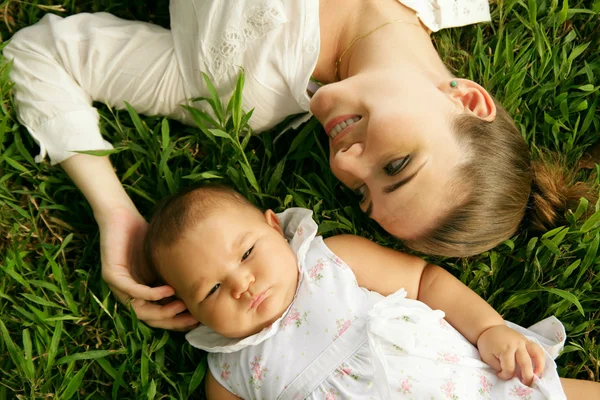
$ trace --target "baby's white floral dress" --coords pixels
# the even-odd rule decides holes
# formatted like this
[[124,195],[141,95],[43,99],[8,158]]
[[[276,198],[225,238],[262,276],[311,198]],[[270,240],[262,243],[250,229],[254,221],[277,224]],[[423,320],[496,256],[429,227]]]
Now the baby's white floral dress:
[[529,388],[516,378],[506,381],[500,380],[493,369],[481,361],[477,349],[445,321],[443,311],[431,309],[422,302],[406,298],[406,292],[402,289],[387,297],[358,286],[355,276],[350,268],[326,246],[322,238],[316,235],[317,229],[310,210],[294,208],[279,214],[286,237],[297,256],[300,278],[295,298],[284,314],[268,328],[246,339],[227,339],[202,326],[187,334],[186,338],[195,347],[209,351],[208,365],[215,379],[228,390],[243,399],[437,399],[513,399],[518,400],[565,399],[553,359],[558,356],[565,339],[564,327],[556,318],[550,317],[527,329],[508,323],[512,327],[543,346],[546,352],[546,368],[542,376]]

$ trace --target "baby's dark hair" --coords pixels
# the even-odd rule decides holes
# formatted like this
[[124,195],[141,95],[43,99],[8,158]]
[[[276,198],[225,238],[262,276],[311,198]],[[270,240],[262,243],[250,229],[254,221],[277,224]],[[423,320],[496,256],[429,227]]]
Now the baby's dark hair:
[[193,229],[202,221],[216,212],[225,212],[226,207],[246,207],[250,210],[261,212],[258,208],[251,203],[242,195],[230,187],[211,183],[204,183],[188,187],[162,200],[157,207],[151,219],[144,243],[144,252],[150,267],[159,279],[161,278],[158,252],[166,247],[175,245],[186,233]]

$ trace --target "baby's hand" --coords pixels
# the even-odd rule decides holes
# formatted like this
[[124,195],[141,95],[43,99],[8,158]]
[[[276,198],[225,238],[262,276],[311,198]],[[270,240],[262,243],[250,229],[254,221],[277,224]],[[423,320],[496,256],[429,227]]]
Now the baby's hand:
[[482,333],[478,339],[477,344],[482,360],[493,368],[498,371],[498,377],[505,380],[512,379],[517,373],[517,366],[520,371],[520,379],[522,383],[529,386],[533,383],[534,374],[539,377],[543,373],[545,364],[545,356],[542,348],[535,343],[529,340],[521,334],[505,325],[498,325],[487,329]]

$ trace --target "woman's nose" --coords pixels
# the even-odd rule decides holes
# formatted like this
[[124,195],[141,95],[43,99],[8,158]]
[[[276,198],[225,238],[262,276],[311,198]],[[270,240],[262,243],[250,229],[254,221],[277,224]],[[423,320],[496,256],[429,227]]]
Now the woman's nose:
[[345,175],[349,175],[356,179],[365,180],[368,170],[368,169],[363,156],[364,151],[362,143],[355,143],[346,149],[338,151],[333,157],[332,168],[345,174]]
[[230,281],[232,292],[232,296],[236,299],[240,299],[245,292],[247,292],[251,285],[254,283],[255,279],[253,275],[250,271],[246,270],[238,270],[230,277]]

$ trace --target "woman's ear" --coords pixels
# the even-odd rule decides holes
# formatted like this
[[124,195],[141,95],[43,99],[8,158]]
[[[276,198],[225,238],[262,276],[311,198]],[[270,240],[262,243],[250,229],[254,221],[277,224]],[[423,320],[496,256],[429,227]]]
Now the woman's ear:
[[483,120],[490,122],[494,121],[496,114],[496,106],[490,94],[482,87],[478,84],[468,79],[454,79],[442,82],[442,91],[467,112],[475,115]]
[[284,236],[284,234],[280,221],[277,216],[273,211],[269,209],[269,210],[265,211],[264,216],[267,222],[270,226],[276,230],[283,236]]

